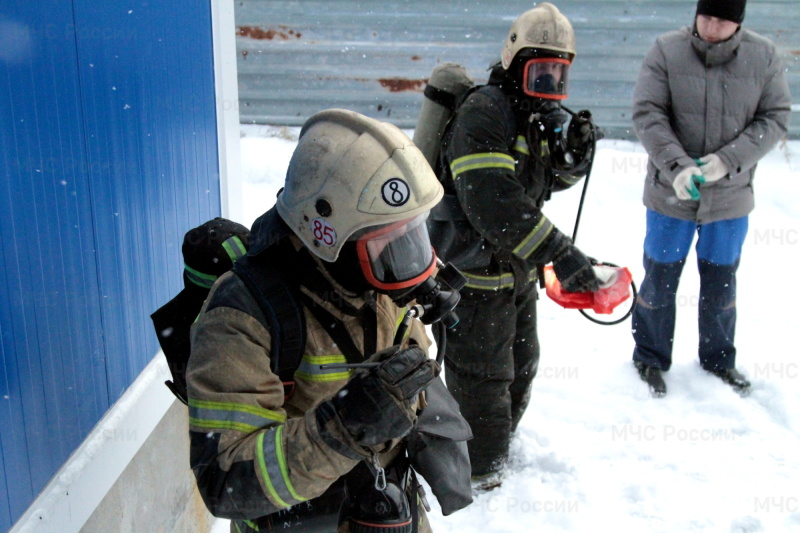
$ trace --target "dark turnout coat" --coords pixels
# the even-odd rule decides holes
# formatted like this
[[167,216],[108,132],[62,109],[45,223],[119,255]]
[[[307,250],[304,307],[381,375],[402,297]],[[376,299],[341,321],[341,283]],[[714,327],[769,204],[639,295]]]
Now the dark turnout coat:
[[487,85],[481,86],[471,93],[459,107],[443,138],[442,149],[437,171],[446,191],[445,199],[432,211],[429,227],[433,244],[438,254],[465,272],[468,288],[494,290],[512,287],[517,277],[536,277],[536,266],[550,261],[548,244],[557,229],[541,210],[552,193],[572,187],[585,176],[588,160],[582,160],[568,170],[549,167],[541,162],[550,158],[542,132],[529,124],[530,103],[516,97],[501,87],[498,66]]
[[[644,204],[650,209],[666,215],[703,224],[747,215],[754,207],[753,178],[757,162],[785,135],[791,112],[791,99],[782,63],[773,44],[765,38],[743,28],[727,41],[715,44],[704,42],[690,27],[660,35],[644,60],[634,92],[633,121],[636,133],[649,155],[648,171],[644,191]],[[730,171],[730,175],[716,182],[700,185],[700,201],[677,200],[672,185],[675,178],[685,167],[696,166],[694,159],[716,153]]]

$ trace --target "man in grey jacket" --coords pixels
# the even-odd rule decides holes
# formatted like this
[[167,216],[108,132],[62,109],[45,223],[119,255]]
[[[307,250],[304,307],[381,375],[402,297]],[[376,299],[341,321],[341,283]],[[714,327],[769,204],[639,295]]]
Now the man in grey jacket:
[[644,193],[647,229],[644,245],[645,278],[642,283],[632,325],[635,347],[632,358],[641,378],[647,382],[654,397],[667,394],[662,372],[670,369],[675,321],[676,288],[695,233],[699,236],[696,247],[700,277],[699,324],[699,356],[701,366],[743,394],[751,387],[749,381],[735,369],[736,273],[748,224],[748,215],[754,206],[753,179],[757,162],[785,135],[790,116],[791,96],[775,46],[768,39],[742,28],[746,0],[699,0],[694,24],[660,36],[645,57],[634,92],[633,126],[649,157]]

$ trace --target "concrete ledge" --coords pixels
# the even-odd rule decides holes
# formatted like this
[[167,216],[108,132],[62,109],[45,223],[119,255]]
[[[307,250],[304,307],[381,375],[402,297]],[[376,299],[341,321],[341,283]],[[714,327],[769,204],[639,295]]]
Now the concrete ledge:
[[84,531],[120,531],[205,532],[211,522],[197,493],[188,460],[188,413],[186,407],[175,399],[163,382],[171,377],[163,353],[159,353],[101,420],[12,528],[10,533],[57,533]]
[[175,401],[148,439],[83,527],[80,532],[114,531],[121,533],[161,532],[184,533],[209,532],[215,519],[208,513],[197,490],[195,480],[189,465],[188,410],[182,403]]

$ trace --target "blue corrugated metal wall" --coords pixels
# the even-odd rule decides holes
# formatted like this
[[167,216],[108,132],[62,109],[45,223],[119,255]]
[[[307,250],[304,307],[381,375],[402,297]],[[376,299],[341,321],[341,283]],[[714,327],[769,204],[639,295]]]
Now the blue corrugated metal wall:
[[[439,63],[447,61],[462,63],[477,81],[486,81],[488,65],[499,60],[502,44],[514,19],[537,3],[531,0],[451,0],[443,3],[426,0],[389,0],[378,2],[362,0],[236,0],[236,18],[241,122],[246,123],[301,125],[313,112],[333,106],[344,107],[409,128],[415,126],[423,98],[422,92],[430,72]],[[633,89],[642,59],[658,35],[692,23],[697,0],[556,0],[552,1],[571,21],[576,33],[577,57],[570,71],[570,95],[567,105],[574,109],[591,108],[596,121],[610,137],[634,139],[630,117]],[[795,102],[800,102],[800,2],[796,0],[749,0],[744,26],[771,38],[782,52]],[[800,120],[794,119],[790,135],[800,139]]]
[[210,4],[206,2],[68,0],[21,2],[3,0],[0,19],[0,319],[0,530],[6,530],[21,514],[105,412],[116,401],[158,350],[149,314],[181,288],[180,241],[185,230],[220,213]]

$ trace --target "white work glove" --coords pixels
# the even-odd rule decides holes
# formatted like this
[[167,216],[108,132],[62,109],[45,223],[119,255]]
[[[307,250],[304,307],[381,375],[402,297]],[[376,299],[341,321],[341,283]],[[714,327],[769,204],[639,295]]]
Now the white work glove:
[[673,187],[677,197],[681,200],[699,200],[700,194],[696,184],[706,182],[699,167],[687,167],[676,176],[673,183]]
[[722,161],[720,157],[712,153],[700,158],[696,160],[707,183],[714,182],[725,176],[729,173],[727,166]]

